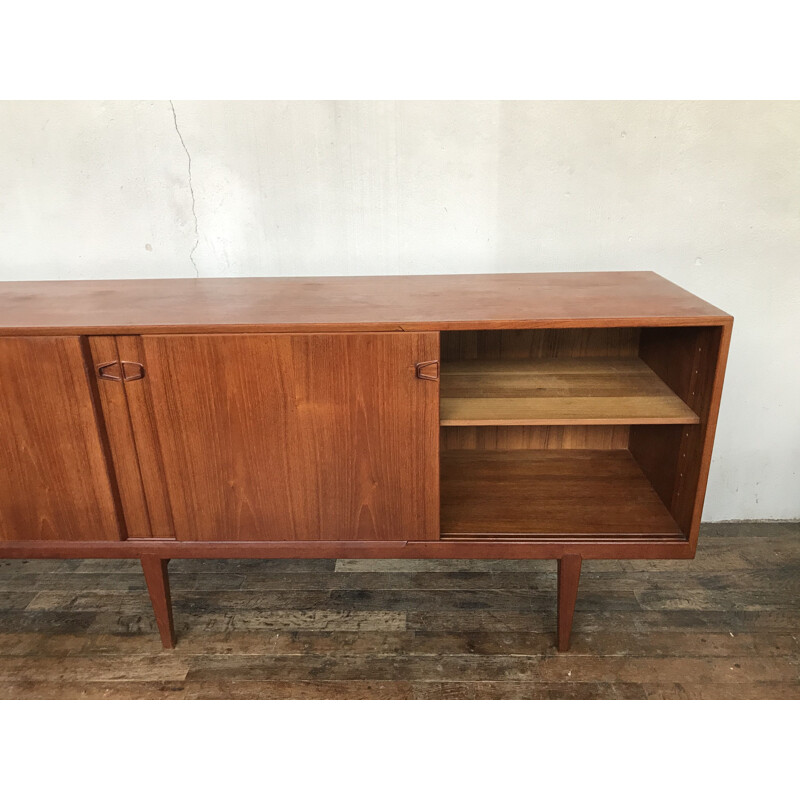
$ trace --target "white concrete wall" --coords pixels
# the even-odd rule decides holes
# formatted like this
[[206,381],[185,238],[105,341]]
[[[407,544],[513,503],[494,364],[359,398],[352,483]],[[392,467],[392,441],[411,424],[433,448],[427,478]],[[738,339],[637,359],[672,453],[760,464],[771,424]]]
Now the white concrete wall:
[[175,102],[176,120],[169,102],[0,103],[0,280],[258,275],[311,275],[628,269],[652,269],[735,315],[736,323],[705,515],[705,519],[800,518],[800,103],[616,102],[295,102]]

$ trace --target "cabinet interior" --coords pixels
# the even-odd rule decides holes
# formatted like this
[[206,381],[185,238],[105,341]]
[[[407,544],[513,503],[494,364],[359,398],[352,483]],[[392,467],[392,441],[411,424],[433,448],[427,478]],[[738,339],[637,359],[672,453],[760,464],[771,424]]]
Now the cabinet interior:
[[598,328],[441,332],[440,440],[441,538],[471,540],[521,540],[559,538],[583,540],[686,539],[691,526],[721,331],[717,326]]

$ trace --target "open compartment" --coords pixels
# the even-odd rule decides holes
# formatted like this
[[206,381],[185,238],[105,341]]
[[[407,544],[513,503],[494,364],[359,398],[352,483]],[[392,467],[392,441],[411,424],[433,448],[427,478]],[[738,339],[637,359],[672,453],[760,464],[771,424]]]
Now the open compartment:
[[634,539],[663,540],[686,539],[691,529],[721,330],[717,327],[603,328],[443,332],[441,336],[441,534],[443,539],[522,540],[549,538],[584,540]]

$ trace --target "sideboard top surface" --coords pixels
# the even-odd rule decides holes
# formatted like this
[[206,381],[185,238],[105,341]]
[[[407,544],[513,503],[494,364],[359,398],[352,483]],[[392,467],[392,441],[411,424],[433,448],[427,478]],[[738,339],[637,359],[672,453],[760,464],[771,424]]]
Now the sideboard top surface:
[[160,279],[131,280],[0,282],[0,334],[171,332],[259,331],[367,330],[375,331],[648,325],[725,324],[731,320],[727,314],[653,272],[578,272],[340,277]]

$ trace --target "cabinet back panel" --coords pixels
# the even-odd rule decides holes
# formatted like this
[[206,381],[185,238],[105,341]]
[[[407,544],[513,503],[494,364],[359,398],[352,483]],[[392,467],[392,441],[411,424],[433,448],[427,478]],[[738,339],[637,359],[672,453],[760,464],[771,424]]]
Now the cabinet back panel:
[[484,426],[442,427],[441,432],[441,450],[515,450],[524,449],[537,450],[576,449],[593,450],[628,449],[629,427],[625,425],[593,426]]
[[526,359],[582,356],[587,357],[603,357],[607,356],[634,357],[638,355],[639,345],[639,328],[580,328],[572,329],[495,330],[445,331],[441,333],[442,361],[454,361],[476,359],[492,360],[501,359]]

